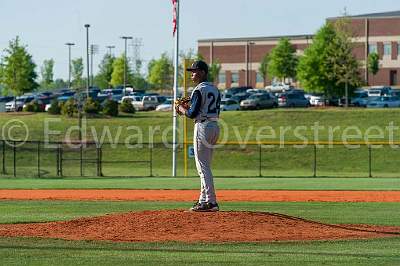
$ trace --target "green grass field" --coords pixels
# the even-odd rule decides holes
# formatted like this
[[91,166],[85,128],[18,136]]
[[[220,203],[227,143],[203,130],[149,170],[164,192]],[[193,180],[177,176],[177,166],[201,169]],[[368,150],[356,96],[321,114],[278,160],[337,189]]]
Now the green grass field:
[[[280,242],[276,243],[255,243],[251,244],[241,243],[210,244],[200,243],[189,244],[173,243],[120,243],[89,241],[69,241],[46,239],[22,238],[0,238],[0,264],[5,265],[131,265],[152,265],[156,264],[169,265],[286,265],[364,265],[372,263],[376,265],[397,265],[400,261],[400,238],[342,241]],[[223,210],[245,210],[277,212],[329,223],[364,223],[388,225],[400,225],[400,205],[396,203],[263,203],[243,203],[223,203]],[[0,211],[4,214],[0,219],[0,223],[40,222],[58,220],[66,220],[79,217],[131,211],[162,209],[187,208],[189,203],[175,202],[77,202],[53,201],[0,201]]]
[[[226,112],[221,114],[221,141],[251,142],[260,141],[278,141],[282,138],[286,141],[314,141],[317,134],[320,141],[342,141],[342,135],[348,135],[347,141],[379,141],[400,140],[400,131],[396,128],[400,123],[400,110],[394,109],[379,110],[359,109],[283,109],[241,112]],[[103,144],[103,175],[108,176],[147,176],[151,174],[155,176],[169,176],[171,172],[171,147],[157,144],[150,155],[149,145],[145,144],[130,149],[126,143],[172,142],[171,124],[172,118],[170,113],[140,112],[134,115],[115,118],[86,119],[84,134],[87,140],[103,139],[105,143],[120,143],[115,145]],[[309,177],[314,175],[314,147],[310,146],[300,148],[289,145],[262,146],[261,153],[258,145],[224,145],[216,150],[213,163],[214,175],[219,176],[254,176],[283,177],[302,176]],[[316,155],[316,175],[323,177],[369,177],[370,166],[374,177],[398,177],[398,170],[399,149],[389,146],[378,147],[371,150],[371,166],[369,162],[369,152],[367,146],[349,147],[335,146],[318,147]],[[32,114],[13,116],[9,114],[0,114],[0,125],[4,126],[12,119],[18,119],[25,123],[29,130],[28,140],[45,140],[45,128],[49,129],[48,140],[60,141],[68,138],[77,139],[77,130],[67,131],[78,124],[76,119],[40,114]],[[16,150],[17,176],[37,176],[37,144],[26,144]],[[63,149],[63,158],[67,159],[63,164],[63,174],[67,176],[80,176],[79,149],[68,149]],[[41,150],[41,176],[56,176],[56,148]],[[96,151],[93,146],[84,151],[83,158],[93,160],[84,164],[84,176],[96,176]],[[11,147],[5,146],[5,166],[7,175],[13,175],[13,151]],[[183,177],[183,149],[178,150],[178,175]],[[193,160],[189,158],[189,176],[197,176]],[[16,130],[12,135],[16,138],[22,138],[22,131]],[[182,142],[182,124],[180,122],[179,141]],[[189,121],[189,139],[192,138],[192,125]],[[141,162],[110,163],[116,161],[120,162],[128,160]],[[152,155],[152,172],[148,162]],[[0,151],[0,163],[4,154]],[[321,128],[315,133],[316,125]],[[0,150],[4,149],[0,141]],[[394,127],[391,131],[389,125]]]
[[[184,189],[199,189],[199,177],[180,177],[176,178],[166,177],[155,177],[151,178],[147,177],[139,178],[86,178],[77,177],[73,178],[0,178],[0,189]],[[304,177],[300,178],[258,178],[250,177],[238,178],[240,177],[230,178],[227,177],[223,178],[215,178],[216,189],[223,189],[268,190],[388,190],[400,190],[400,178],[308,178]]]
[[[53,239],[19,238],[0,238],[0,265],[7,265],[400,265],[400,236],[395,238],[362,240],[259,243],[195,243],[191,244],[175,243],[119,243],[92,241],[68,241]],[[387,147],[372,150],[372,171],[374,178],[368,178],[368,149],[364,146],[352,150],[339,146],[319,148],[317,152],[317,178],[313,178],[314,147],[299,149],[288,146],[262,149],[261,174],[268,177],[259,178],[259,147],[227,145],[216,151],[213,168],[216,176],[224,176],[215,180],[217,189],[330,190],[400,190],[400,180],[398,176],[399,150]],[[135,178],[96,178],[96,165],[92,163],[85,164],[84,174],[89,177],[79,178],[79,162],[66,160],[64,174],[72,177],[57,179],[55,149],[41,152],[41,178],[31,178],[37,174],[36,145],[17,148],[17,178],[12,177],[12,149],[6,146],[6,166],[7,174],[0,178],[0,189],[198,189],[199,181],[197,177],[168,178],[171,172],[171,148],[156,147],[153,151],[153,178],[142,177],[149,175],[149,166],[145,163],[103,164],[103,171],[106,176],[139,176]],[[350,139],[356,141],[363,140],[369,128],[375,126],[383,129],[383,138],[371,136],[377,133],[369,131],[370,140],[389,141],[389,132],[386,128],[392,121],[394,125],[400,125],[400,110],[336,109],[278,109],[249,112],[227,112],[222,114],[223,136],[230,141],[257,141],[257,131],[268,125],[277,132],[276,139],[269,138],[260,140],[278,140],[283,128],[305,126],[302,135],[312,141],[315,135],[311,127],[317,123],[325,128],[319,131],[320,140],[329,140],[329,128],[340,127],[333,132],[332,140],[339,141],[347,126],[357,126],[364,136]],[[221,202],[221,210],[226,211],[233,210],[275,212],[327,223],[342,224],[370,224],[400,226],[400,203],[334,203],[312,202]],[[142,210],[187,209],[191,202],[61,201],[19,201],[1,200],[0,205],[0,223],[17,223],[58,221],[91,216]],[[102,135],[108,127],[112,140],[135,142],[136,130],[127,130],[130,125],[143,132],[143,142],[150,142],[151,131],[156,127],[160,128],[153,136],[154,142],[171,141],[173,132],[164,131],[172,124],[172,114],[149,112],[112,119],[88,119],[86,124],[89,140]],[[43,140],[46,122],[50,130],[59,132],[51,135],[50,140],[64,140],[69,127],[77,124],[77,120],[50,116],[46,114],[20,115],[0,114],[0,126],[4,126],[10,119],[18,118],[29,127],[29,140]],[[104,147],[103,160],[148,160],[150,155],[148,147],[128,149],[122,144],[114,148]],[[285,134],[285,141],[299,140],[290,128]],[[65,158],[76,159],[79,153],[71,150],[64,153]],[[189,160],[189,176],[196,176],[193,160]],[[180,149],[178,175],[182,176],[183,155]],[[95,158],[95,149],[85,151],[84,158]],[[393,136],[395,140],[400,140],[398,129]],[[77,139],[77,131],[71,131],[72,139]],[[0,143],[0,167],[3,160]],[[14,137],[23,136],[18,131]],[[192,126],[190,122],[189,138]]]

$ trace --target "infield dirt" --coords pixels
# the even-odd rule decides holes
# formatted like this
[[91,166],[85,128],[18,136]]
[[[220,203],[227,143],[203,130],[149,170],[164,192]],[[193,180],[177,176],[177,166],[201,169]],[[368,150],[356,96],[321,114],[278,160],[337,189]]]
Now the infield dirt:
[[150,211],[134,212],[78,219],[69,221],[57,222],[22,224],[6,224],[0,225],[0,237],[30,237],[57,238],[71,240],[102,240],[128,242],[159,242],[168,241],[191,242],[259,242],[282,241],[326,240],[349,239],[360,239],[399,236],[400,227],[396,227],[356,225],[332,225],[315,222],[280,214],[256,212],[229,212],[203,213],[187,212],[180,210],[165,210],[161,211]]

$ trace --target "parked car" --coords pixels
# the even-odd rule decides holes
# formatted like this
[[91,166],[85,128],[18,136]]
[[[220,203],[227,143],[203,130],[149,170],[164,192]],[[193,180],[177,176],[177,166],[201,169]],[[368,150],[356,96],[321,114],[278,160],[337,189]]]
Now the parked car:
[[[231,94],[232,96],[239,93],[246,93],[247,90],[252,89],[254,88],[250,87],[244,86],[246,87],[235,87],[228,89],[227,89],[223,92],[226,94]],[[227,98],[229,97],[224,97]]]
[[368,103],[368,93],[366,92],[362,92],[364,93],[357,93],[355,97],[351,98],[351,104],[356,107],[366,107]]
[[369,97],[389,96],[391,93],[392,92],[392,88],[391,87],[381,86],[375,86],[370,88],[367,92]]
[[173,109],[173,100],[171,99],[167,99],[164,101],[165,102],[161,104],[156,107],[156,111],[172,111]]
[[248,99],[251,95],[252,94],[246,93],[240,93],[236,94],[229,99],[231,99],[237,101],[239,103],[243,101],[244,100]]
[[265,87],[266,90],[273,93],[276,92],[283,92],[288,91],[294,89],[294,87],[288,84],[280,83],[272,83],[274,84]]
[[370,108],[389,108],[400,107],[400,98],[396,97],[388,96],[383,96],[381,97],[374,97],[369,100],[367,104],[367,107]]
[[21,97],[17,97],[15,101],[14,100],[6,103],[5,109],[6,107],[6,112],[18,111],[22,111],[24,107],[27,103],[29,103],[35,99],[35,97],[33,96],[19,96]]
[[227,99],[225,100],[221,100],[220,107],[221,111],[227,111],[240,110],[240,105],[238,101],[231,99]]
[[1,97],[0,98],[0,102],[5,102],[6,103],[11,101],[15,99],[14,98],[13,96],[3,96]]
[[248,109],[252,109],[273,108],[278,106],[276,99],[276,98],[269,94],[254,94],[249,97],[249,98],[245,100],[240,103],[240,109],[244,110]]
[[[147,111],[151,110],[155,110],[158,105],[160,105],[160,103],[157,96],[150,96],[146,95],[140,100],[142,101],[132,101],[132,103],[136,110]],[[135,95],[134,97],[136,97]]]
[[141,102],[143,97],[144,96],[133,95],[129,95],[127,96],[123,96],[119,102],[117,103],[121,103],[126,100],[130,101],[131,103],[134,102]]
[[310,105],[315,106],[321,106],[325,105],[325,99],[324,95],[320,94],[313,94],[309,96],[309,101]]
[[309,100],[305,98],[304,94],[300,93],[282,93],[278,98],[278,103],[280,107],[308,107],[311,105],[310,104]]
[[68,91],[66,92],[65,92],[59,96],[57,97],[57,101],[61,102],[65,102],[71,98],[73,98],[76,92],[74,91]]
[[124,96],[123,89],[117,88],[119,89],[106,89],[100,92],[98,92],[97,97],[99,100],[103,100],[107,99],[119,102],[122,98]]

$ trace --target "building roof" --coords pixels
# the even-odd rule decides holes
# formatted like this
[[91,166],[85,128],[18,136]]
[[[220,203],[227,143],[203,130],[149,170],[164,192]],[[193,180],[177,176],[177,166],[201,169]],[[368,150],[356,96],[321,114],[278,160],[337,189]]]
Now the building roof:
[[[360,15],[348,16],[348,18],[360,19],[363,18],[363,19],[368,18],[372,18],[370,19],[377,18],[400,18],[400,10],[398,11],[383,12],[377,13],[362,14]],[[343,18],[343,16],[339,17],[333,17],[327,19],[329,20],[333,20],[341,18]]]
[[201,39],[197,41],[199,42],[232,42],[261,41],[274,41],[279,40],[283,38],[287,38],[291,40],[302,40],[311,39],[315,36],[312,34],[305,34],[301,35],[287,35],[277,36],[257,37],[250,37],[230,38],[225,38],[205,39]]

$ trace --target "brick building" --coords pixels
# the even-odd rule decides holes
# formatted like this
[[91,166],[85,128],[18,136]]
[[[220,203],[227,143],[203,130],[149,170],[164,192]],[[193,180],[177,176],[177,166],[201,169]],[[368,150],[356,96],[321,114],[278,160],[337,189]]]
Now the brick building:
[[[400,86],[400,11],[359,15],[350,17],[352,29],[355,36],[353,40],[355,44],[354,54],[361,63],[362,67],[361,71],[363,79],[371,86],[378,85],[383,85]],[[220,88],[227,88],[237,86],[243,86],[264,87],[272,82],[269,80],[264,81],[258,71],[262,58],[274,48],[282,37],[288,38],[297,51],[298,56],[303,54],[305,48],[312,43],[313,35],[282,36],[268,37],[244,38],[204,39],[198,41],[198,51],[205,59],[208,63],[218,60],[221,65],[221,70],[218,82]],[[380,60],[380,71],[374,76],[367,71],[365,63],[370,52],[378,52]],[[327,21],[339,20],[339,16],[334,18],[328,18]]]

